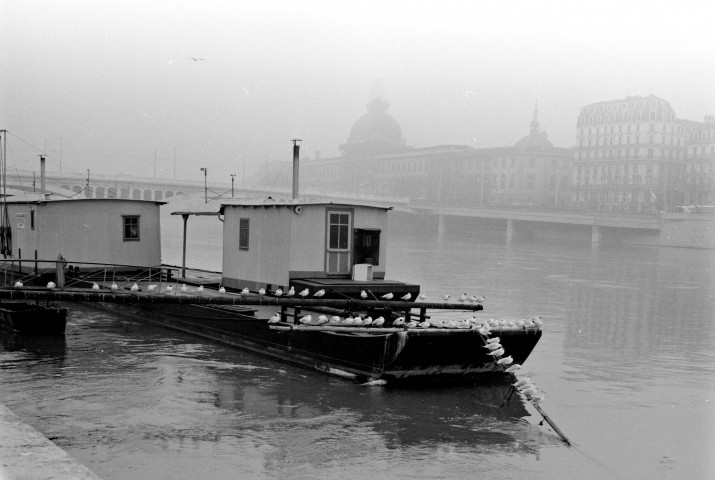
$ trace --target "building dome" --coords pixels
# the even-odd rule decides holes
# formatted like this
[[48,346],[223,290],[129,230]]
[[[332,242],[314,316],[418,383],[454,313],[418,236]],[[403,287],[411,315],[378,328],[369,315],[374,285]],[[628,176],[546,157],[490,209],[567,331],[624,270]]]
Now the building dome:
[[368,112],[359,118],[352,127],[347,142],[340,147],[347,152],[358,153],[386,153],[404,149],[402,130],[399,124],[387,111],[389,104],[380,98],[375,98],[366,105]]
[[523,149],[549,149],[554,148],[552,141],[548,140],[546,132],[542,131],[537,117],[538,115],[538,108],[535,106],[533,119],[530,125],[530,134],[516,142],[515,147]]
[[515,147],[520,148],[553,148],[553,144],[547,137],[546,132],[539,132],[537,133],[532,133],[516,142]]

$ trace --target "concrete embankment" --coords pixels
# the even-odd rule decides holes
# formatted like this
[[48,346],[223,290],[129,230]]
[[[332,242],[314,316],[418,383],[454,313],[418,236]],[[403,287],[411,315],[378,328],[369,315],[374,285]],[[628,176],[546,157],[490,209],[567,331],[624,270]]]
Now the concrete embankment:
[[0,404],[0,480],[102,480],[98,476],[72,458],[72,457],[36,430],[23,422],[11,411],[6,407]]

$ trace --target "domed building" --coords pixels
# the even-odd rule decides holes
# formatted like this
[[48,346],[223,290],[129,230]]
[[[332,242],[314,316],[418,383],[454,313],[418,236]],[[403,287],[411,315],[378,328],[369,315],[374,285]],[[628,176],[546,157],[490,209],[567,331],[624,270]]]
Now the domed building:
[[346,155],[355,156],[364,156],[400,152],[410,148],[405,146],[401,127],[394,117],[387,112],[389,105],[386,101],[380,98],[373,98],[366,106],[368,112],[360,117],[353,125],[346,143],[340,146],[340,150]]
[[542,131],[537,117],[539,108],[535,107],[533,119],[530,125],[530,134],[516,142],[515,148],[527,151],[533,152],[542,151],[540,152],[549,151],[554,148],[553,144],[548,138],[546,132]]

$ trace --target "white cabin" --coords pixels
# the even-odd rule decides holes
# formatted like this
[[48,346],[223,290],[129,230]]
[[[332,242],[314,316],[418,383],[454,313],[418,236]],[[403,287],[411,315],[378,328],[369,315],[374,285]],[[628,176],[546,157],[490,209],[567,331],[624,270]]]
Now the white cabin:
[[37,196],[34,200],[7,200],[8,223],[11,231],[10,253],[4,255],[5,260],[22,260],[26,269],[24,262],[36,259],[45,260],[56,260],[60,254],[71,264],[81,264],[85,262],[155,267],[161,264],[160,207],[164,202],[122,199],[45,199]]
[[223,216],[223,284],[231,288],[285,288],[295,279],[351,279],[354,273],[362,274],[369,269],[374,279],[385,279],[387,212],[392,207],[379,207],[347,202],[341,203],[294,200],[290,202],[269,200],[246,200],[222,204],[220,212]]

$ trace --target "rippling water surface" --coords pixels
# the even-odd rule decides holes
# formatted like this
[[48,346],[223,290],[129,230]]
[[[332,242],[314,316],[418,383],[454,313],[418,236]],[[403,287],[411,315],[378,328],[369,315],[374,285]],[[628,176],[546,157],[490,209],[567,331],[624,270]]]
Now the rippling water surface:
[[[84,306],[71,305],[66,338],[27,338],[0,333],[0,401],[105,479],[366,478],[608,479],[715,478],[712,453],[715,449],[715,274],[715,251],[647,247],[601,247],[565,242],[504,244],[498,237],[476,237],[470,229],[448,231],[445,235],[420,235],[406,227],[390,231],[388,277],[420,283],[427,295],[474,293],[487,296],[483,317],[542,315],[546,319],[545,334],[524,367],[547,396],[542,407],[575,444],[566,448],[531,407],[515,397],[507,408],[498,408],[508,388],[501,383],[438,388],[367,387],[293,367],[179,333],[128,321]],[[220,265],[218,228],[196,229],[188,263],[217,269]],[[180,227],[177,235],[164,231],[166,262],[180,263]]]

